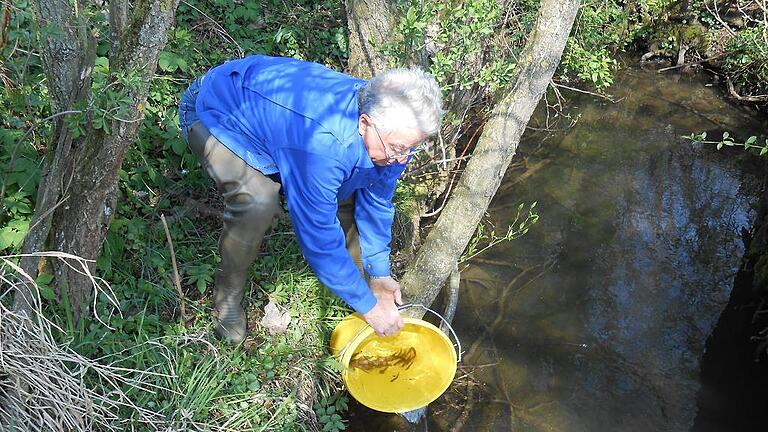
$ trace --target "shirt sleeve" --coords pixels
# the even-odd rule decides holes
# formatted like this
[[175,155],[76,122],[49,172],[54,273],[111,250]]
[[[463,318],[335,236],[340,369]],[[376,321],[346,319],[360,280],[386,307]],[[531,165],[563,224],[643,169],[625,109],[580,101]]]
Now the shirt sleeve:
[[364,314],[374,307],[377,301],[347,251],[344,234],[337,216],[337,192],[345,176],[343,167],[334,159],[297,149],[281,148],[272,154],[279,168],[291,219],[299,245],[307,261],[321,282],[359,313]]
[[364,269],[369,276],[385,276],[390,275],[390,261],[392,226],[394,215],[393,199],[397,181],[406,166],[397,164],[382,168],[383,174],[371,187],[356,190],[355,199],[355,221],[358,229]]

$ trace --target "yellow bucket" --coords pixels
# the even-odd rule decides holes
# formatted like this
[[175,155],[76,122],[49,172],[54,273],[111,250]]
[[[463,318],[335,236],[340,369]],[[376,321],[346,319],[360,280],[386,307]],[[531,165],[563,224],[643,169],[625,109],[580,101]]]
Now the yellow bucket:
[[[404,317],[404,327],[396,336],[379,337],[360,315],[356,313],[343,319],[332,332],[330,344],[331,350],[343,366],[342,377],[350,394],[363,405],[381,412],[402,413],[426,406],[440,396],[448,387],[453,380],[461,353],[461,347],[453,329],[448,326],[457,343],[458,349],[454,351],[454,345],[442,331],[430,323],[419,319]],[[418,306],[435,314],[448,324],[439,314],[421,305],[407,305],[400,309]]]

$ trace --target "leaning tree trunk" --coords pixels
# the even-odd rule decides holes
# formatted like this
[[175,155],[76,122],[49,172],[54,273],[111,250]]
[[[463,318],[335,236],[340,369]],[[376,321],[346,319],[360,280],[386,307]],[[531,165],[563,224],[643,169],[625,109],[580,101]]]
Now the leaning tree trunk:
[[[166,44],[168,29],[172,26],[179,0],[136,0],[126,9],[127,2],[111,0],[109,8],[113,15],[110,20],[112,40],[110,59],[109,91],[120,92],[132,102],[121,109],[121,116],[110,117],[105,127],[95,128],[89,124],[93,114],[77,103],[93,99],[90,76],[95,62],[95,41],[89,24],[80,11],[86,10],[87,1],[36,0],[34,6],[41,28],[52,25],[63,31],[41,39],[41,51],[53,108],[60,115],[55,118],[49,154],[39,188],[35,211],[23,249],[24,254],[50,249],[69,253],[95,261],[100,254],[115,209],[117,175],[128,146],[135,141],[144,114],[143,109],[160,52]],[[94,289],[91,280],[73,269],[60,263],[51,263],[56,287],[67,291],[77,317],[86,311]],[[75,138],[63,121],[65,113],[81,115],[85,122],[83,136]],[[21,266],[30,276],[35,277],[41,264],[36,257],[25,257]],[[18,292],[15,299],[15,309],[29,309],[29,292]],[[131,77],[133,84],[123,85],[118,76]]]
[[388,41],[396,22],[396,9],[395,2],[391,0],[346,0],[347,19],[349,32],[349,54],[348,71],[351,75],[366,79],[372,77],[386,68],[387,60],[381,53],[380,49],[382,44]]
[[471,159],[440,216],[418,253],[401,280],[405,296],[411,301],[428,305],[432,303],[466,247],[497,189],[515,152],[521,136],[535,108],[548,85],[558,65],[578,9],[579,0],[543,0],[540,6],[537,20],[518,62],[516,75],[509,86],[509,92],[494,108]]

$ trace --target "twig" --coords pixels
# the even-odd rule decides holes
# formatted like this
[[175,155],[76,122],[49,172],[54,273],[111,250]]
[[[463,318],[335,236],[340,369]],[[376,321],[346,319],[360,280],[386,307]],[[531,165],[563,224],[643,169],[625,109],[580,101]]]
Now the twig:
[[672,70],[698,64],[703,63],[720,58],[727,54],[724,52],[707,58],[696,61],[693,61],[668,67],[662,68],[657,70],[657,73],[661,73],[670,70]]
[[572,87],[568,86],[558,83],[553,80],[551,83],[555,88],[559,87],[578,92],[602,98],[614,103],[620,102],[615,100],[609,96]]
[[193,9],[202,15],[210,21],[216,28],[220,35],[223,35],[223,39],[227,40],[236,46],[238,51],[239,57],[243,57],[245,52],[241,46],[238,43],[219,23],[204,12],[192,4],[186,1],[182,1],[185,5]]
[[476,384],[472,379],[468,379],[466,389],[466,402],[461,413],[458,418],[454,422],[454,424],[451,429],[451,432],[457,432],[462,430],[472,411],[474,407],[475,401],[474,392],[474,388]]
[[[37,219],[35,223],[28,228],[28,232],[33,231],[36,226],[42,221],[46,218],[61,205],[69,198],[69,195],[66,195],[53,206],[40,215]],[[0,194],[0,199],[2,196]]]
[[740,101],[747,102],[757,102],[759,103],[764,102],[768,102],[768,94],[764,95],[759,95],[753,96],[755,95],[743,96],[739,95],[736,91],[732,81],[730,78],[726,78],[727,84],[728,89],[730,94],[735,98]]
[[180,320],[182,325],[185,325],[186,313],[185,298],[180,283],[180,279],[171,235],[168,228],[164,215],[161,213],[161,219],[168,243],[170,251],[174,277],[174,283],[179,296],[181,315]]
[[725,29],[733,36],[736,36],[736,32],[732,29],[730,27],[721,17],[719,13],[719,8],[717,4],[717,0],[713,0],[714,8],[714,12],[710,7],[708,2],[704,2],[704,5],[707,10],[723,27]]

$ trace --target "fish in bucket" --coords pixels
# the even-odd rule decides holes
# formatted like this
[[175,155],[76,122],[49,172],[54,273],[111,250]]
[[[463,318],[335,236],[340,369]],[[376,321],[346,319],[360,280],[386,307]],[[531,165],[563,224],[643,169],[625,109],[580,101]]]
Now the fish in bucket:
[[404,317],[404,326],[396,336],[379,337],[357,312],[347,317],[336,326],[331,336],[330,346],[332,352],[343,366],[342,378],[350,394],[362,404],[377,411],[393,413],[403,413],[424,407],[436,399],[448,388],[454,377],[461,354],[460,344],[453,330],[443,317],[422,305],[404,305],[399,310],[420,307],[436,315],[445,323],[456,341],[456,348],[445,333],[431,323],[420,319]]

